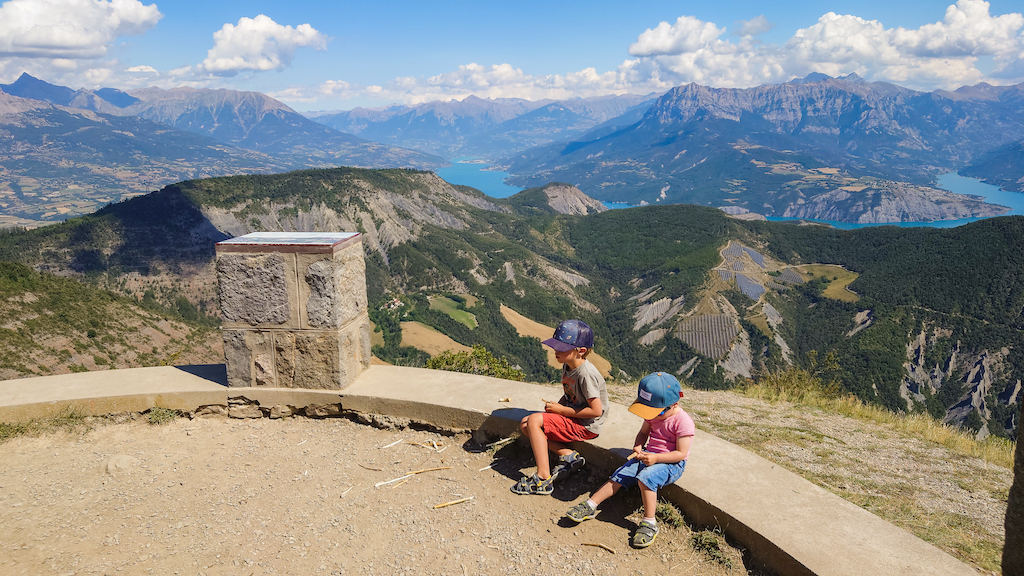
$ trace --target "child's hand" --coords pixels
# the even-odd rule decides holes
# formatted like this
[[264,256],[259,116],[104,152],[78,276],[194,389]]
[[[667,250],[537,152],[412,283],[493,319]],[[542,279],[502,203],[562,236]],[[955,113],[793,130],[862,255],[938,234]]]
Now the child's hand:
[[639,459],[647,466],[650,466],[657,463],[657,453],[643,452]]
[[546,413],[562,414],[563,406],[557,402],[553,402],[545,400],[545,405],[544,409]]
[[643,447],[634,447],[634,452],[630,455],[629,459],[636,458],[646,466],[649,466],[657,462],[657,455],[643,450]]

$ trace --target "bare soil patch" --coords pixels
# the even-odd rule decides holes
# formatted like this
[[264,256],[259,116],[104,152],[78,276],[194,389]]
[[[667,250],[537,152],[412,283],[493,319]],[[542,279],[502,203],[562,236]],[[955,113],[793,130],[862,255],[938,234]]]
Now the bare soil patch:
[[[189,574],[193,575],[330,574],[536,574],[554,570],[569,574],[743,574],[738,550],[725,550],[737,567],[731,571],[690,547],[690,529],[663,526],[653,547],[637,551],[628,545],[640,500],[636,494],[620,495],[606,503],[597,519],[576,526],[561,517],[569,506],[606,479],[608,472],[589,466],[557,487],[553,496],[518,496],[508,488],[532,463],[528,450],[513,442],[495,452],[472,442],[468,436],[409,429],[381,430],[342,418],[233,420],[219,417],[153,425],[138,419],[100,426],[84,434],[62,432],[14,439],[0,445],[0,524],[0,574]],[[402,480],[376,485],[426,469]]]

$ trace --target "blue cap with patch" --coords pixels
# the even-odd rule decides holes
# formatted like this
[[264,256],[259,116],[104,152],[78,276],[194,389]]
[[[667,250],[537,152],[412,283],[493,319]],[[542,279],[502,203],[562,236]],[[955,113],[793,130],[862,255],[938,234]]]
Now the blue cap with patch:
[[543,341],[544,344],[559,352],[565,352],[577,348],[593,348],[593,333],[591,327],[581,320],[574,319],[563,321],[558,325],[552,338]]
[[646,420],[650,420],[659,416],[662,411],[676,403],[683,396],[679,382],[673,375],[662,372],[656,372],[644,377],[639,383],[637,399],[628,410]]

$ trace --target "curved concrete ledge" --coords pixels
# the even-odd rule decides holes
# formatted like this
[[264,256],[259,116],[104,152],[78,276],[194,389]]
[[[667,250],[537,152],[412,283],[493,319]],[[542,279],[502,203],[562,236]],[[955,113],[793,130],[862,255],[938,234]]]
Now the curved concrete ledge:
[[[899,576],[915,574],[934,576],[977,576],[977,571],[924,541],[780,467],[737,446],[698,429],[687,470],[679,482],[661,491],[664,497],[681,507],[688,519],[700,525],[718,527],[734,541],[745,547],[756,564],[782,575],[844,576],[852,573]],[[447,429],[479,431],[496,436],[507,436],[517,431],[519,419],[558,393],[547,387],[478,376],[404,367],[373,366],[342,391],[277,388],[228,388],[223,365],[147,368],[53,376],[0,382],[0,422],[14,422],[56,415],[69,406],[88,414],[146,410],[155,406],[191,411],[206,405],[227,405],[229,398],[244,397],[265,407],[284,405],[297,407],[341,404],[341,409],[403,417]],[[610,469],[623,462],[642,421],[621,406],[613,404],[603,433],[596,439],[577,447],[590,462]]]

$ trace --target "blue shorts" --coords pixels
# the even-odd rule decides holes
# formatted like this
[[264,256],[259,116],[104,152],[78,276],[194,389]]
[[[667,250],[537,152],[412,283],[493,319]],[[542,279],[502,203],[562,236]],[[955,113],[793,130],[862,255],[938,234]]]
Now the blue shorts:
[[637,459],[631,459],[612,474],[610,480],[627,488],[637,485],[638,481],[651,490],[656,491],[662,487],[678,480],[684,472],[686,460],[676,463],[659,463],[649,466],[645,465]]

